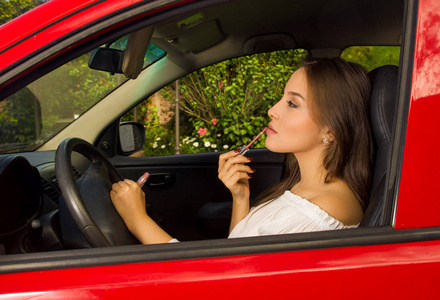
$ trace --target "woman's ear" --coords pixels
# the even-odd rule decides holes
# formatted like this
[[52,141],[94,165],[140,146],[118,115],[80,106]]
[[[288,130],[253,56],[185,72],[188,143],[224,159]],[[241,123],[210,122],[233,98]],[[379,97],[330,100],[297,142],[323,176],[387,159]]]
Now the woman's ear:
[[323,131],[323,136],[324,136],[323,138],[330,142],[334,141],[335,139],[335,137],[332,131],[327,128],[326,127]]

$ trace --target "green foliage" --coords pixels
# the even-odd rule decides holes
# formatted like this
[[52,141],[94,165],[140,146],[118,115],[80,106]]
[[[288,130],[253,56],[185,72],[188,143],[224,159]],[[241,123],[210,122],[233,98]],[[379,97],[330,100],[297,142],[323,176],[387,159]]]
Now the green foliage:
[[[180,128],[180,153],[193,153],[219,151],[237,148],[247,144],[268,124],[267,110],[281,98],[285,84],[293,72],[300,64],[307,54],[306,50],[290,50],[255,55],[228,60],[199,70],[179,80]],[[160,123],[157,111],[150,98],[136,107],[137,120],[146,125],[146,141],[145,152],[147,156],[173,154],[175,147],[175,137],[174,118],[164,125]],[[160,90],[161,96],[170,103],[174,103],[175,97],[175,82]],[[253,148],[260,148],[265,146],[263,135],[257,142],[253,144]],[[134,120],[132,110],[122,118],[123,121]]]
[[41,4],[46,1],[40,0],[0,0],[0,25],[1,25],[24,13]]
[[380,66],[387,65],[399,65],[400,51],[400,47],[396,46],[393,47],[389,46],[356,46],[347,48],[342,52],[341,57],[348,61],[354,62],[359,64],[365,68],[368,72]]
[[88,68],[88,62],[89,54],[86,54],[66,64],[34,82],[29,86],[33,92],[42,104],[43,122],[43,133],[50,135],[60,130],[70,123],[74,118],[79,116],[100,100],[112,90],[118,86],[117,76],[113,76],[105,72],[101,72]]
[[[187,153],[209,152],[235,149],[247,144],[268,124],[269,120],[267,113],[268,109],[280,99],[285,84],[293,72],[300,64],[307,54],[306,50],[290,50],[237,58],[206,67],[179,80],[180,107],[182,111],[180,121],[180,153]],[[344,50],[342,57],[347,60],[357,62],[369,71],[379,66],[388,64],[399,65],[400,47],[372,47],[351,47]],[[157,116],[157,109],[148,121],[147,143],[145,149],[147,155],[165,155],[172,154],[175,146],[174,141],[174,129],[171,122],[165,125],[161,125]],[[169,101],[173,102],[175,97],[174,83],[161,90],[162,96]],[[253,148],[264,147],[265,139],[263,135],[253,144]],[[148,105],[151,111],[151,100]]]
[[23,89],[13,95],[3,102],[1,103],[0,110],[0,125],[1,131],[0,140],[0,144],[19,143],[30,143],[36,140],[39,136],[41,125],[41,118],[34,118],[41,115],[39,104],[28,89]]
[[138,121],[144,124],[145,130],[145,145],[144,150],[146,156],[150,156],[169,155],[174,154],[174,150],[175,144],[173,139],[174,137],[171,126],[175,122],[170,122],[167,124],[161,124],[157,112],[158,109],[151,103],[152,98],[151,97],[136,107],[136,120],[134,118],[134,114],[133,110],[124,115],[120,121]]
[[[1,144],[16,143],[29,143],[34,142],[39,143],[43,142],[58,132],[104,97],[124,80],[119,75],[113,76],[108,73],[89,69],[88,64],[89,54],[85,54],[40,78],[6,99],[0,105],[0,125],[2,129]],[[34,114],[34,107],[38,107],[38,114]],[[34,116],[38,116],[37,121]]]
[[[181,121],[190,125],[182,132],[181,153],[207,152],[221,150],[234,149],[247,144],[268,124],[267,110],[281,98],[285,83],[307,54],[306,50],[290,50],[277,52],[259,54],[247,57],[237,58],[206,67],[183,78],[179,82],[180,101],[182,111],[186,113],[187,119]],[[252,146],[257,148],[264,147],[264,136]]]

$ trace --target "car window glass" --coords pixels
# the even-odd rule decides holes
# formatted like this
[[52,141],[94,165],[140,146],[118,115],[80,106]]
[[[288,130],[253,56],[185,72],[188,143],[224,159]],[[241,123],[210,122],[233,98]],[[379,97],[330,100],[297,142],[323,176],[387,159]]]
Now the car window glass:
[[354,46],[346,48],[342,51],[341,56],[343,59],[360,64],[362,66],[369,72],[378,67],[385,65],[392,65],[399,66],[400,52],[400,46]]
[[[0,153],[9,153],[21,151],[32,151],[42,145],[111,92],[127,80],[123,74],[117,74],[91,69],[88,65],[90,56],[89,52],[67,63],[47,74],[0,102],[0,127],[2,131],[0,138]],[[167,53],[151,43],[144,58],[144,68],[163,57]],[[124,40],[122,39],[111,45],[124,50]]]
[[[7,127],[9,131],[7,136],[2,134],[1,144],[11,150],[10,144],[23,143],[27,146],[21,149],[31,151],[49,139],[72,122],[125,80],[124,76],[118,75],[114,76],[109,73],[90,69],[88,66],[89,52],[65,64],[33,82],[23,89],[10,96],[2,102],[2,111],[0,117],[1,128]],[[30,116],[35,119],[29,110],[36,106],[22,105],[21,102],[29,102],[31,97],[40,108],[34,112],[42,122],[29,121],[23,122]],[[42,125],[40,127],[36,125],[28,127],[29,122]]]
[[[302,49],[264,53],[227,60],[214,65],[208,66],[190,74],[166,86],[141,103],[134,109],[122,117],[120,121],[136,121],[145,125],[146,131],[146,142],[144,150],[146,156],[169,155],[183,153],[194,153],[224,151],[237,148],[250,142],[269,122],[267,114],[268,109],[280,99],[285,84],[292,73],[307,55],[307,51]],[[263,136],[252,146],[256,148],[265,147]],[[176,124],[176,104],[179,117]]]

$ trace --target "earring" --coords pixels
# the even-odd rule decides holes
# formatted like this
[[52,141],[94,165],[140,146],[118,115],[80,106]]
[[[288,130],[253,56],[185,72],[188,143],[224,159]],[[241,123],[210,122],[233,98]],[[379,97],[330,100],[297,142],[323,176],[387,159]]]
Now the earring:
[[323,141],[324,144],[328,144],[329,142],[328,138],[324,138]]

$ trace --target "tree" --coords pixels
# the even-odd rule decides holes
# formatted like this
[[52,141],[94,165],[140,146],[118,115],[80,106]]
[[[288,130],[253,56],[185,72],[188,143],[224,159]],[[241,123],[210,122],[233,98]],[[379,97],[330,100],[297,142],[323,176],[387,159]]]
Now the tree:
[[0,125],[1,131],[0,140],[0,144],[19,143],[30,143],[34,141],[38,138],[42,126],[41,121],[41,110],[38,102],[32,93],[26,88],[24,88],[8,98],[8,99],[2,102],[0,108]]
[[399,65],[400,51],[400,46],[355,46],[347,48],[342,52],[341,57],[348,61],[351,61],[359,64],[363,67],[369,72],[378,67],[385,65]]
[[0,25],[2,25],[16,17],[30,10],[47,1],[48,0],[0,0]]

